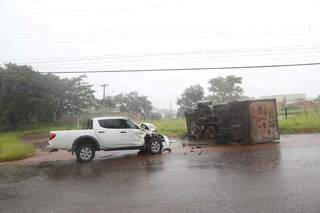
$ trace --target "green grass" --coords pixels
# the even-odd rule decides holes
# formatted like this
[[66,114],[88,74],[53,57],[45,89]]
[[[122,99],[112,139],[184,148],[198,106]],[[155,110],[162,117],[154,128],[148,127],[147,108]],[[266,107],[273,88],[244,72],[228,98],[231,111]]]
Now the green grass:
[[36,150],[34,145],[32,144],[26,144],[21,142],[19,138],[19,134],[17,133],[1,133],[0,136],[0,162],[5,161],[17,160],[32,156],[34,155],[35,151]]
[[309,133],[320,132],[320,116],[319,118],[315,112],[311,113],[311,112],[307,114],[308,115],[303,114],[292,116],[290,116],[286,119],[280,119],[279,122],[279,126],[280,132],[281,134],[296,133]]
[[170,137],[180,138],[185,136],[187,131],[185,119],[172,119],[170,120],[166,120],[152,121],[148,121],[151,123],[155,125],[158,132],[167,136]]
[[8,131],[0,134],[0,162],[5,161],[10,161],[17,160],[29,157],[35,154],[36,147],[32,144],[28,143],[24,143],[20,140],[20,136],[25,135],[32,134],[36,134],[49,133],[50,130],[62,130],[75,129],[75,126],[65,125],[52,124],[42,123],[38,123],[36,124],[30,124],[25,126],[19,127],[19,129],[12,131]]
[[49,135],[49,131],[56,130],[66,130],[79,129],[74,125],[70,125],[50,123],[37,123],[33,124],[29,124],[21,127],[13,132],[20,134],[21,135],[31,134],[35,134],[40,133],[38,134],[44,133],[48,133]]

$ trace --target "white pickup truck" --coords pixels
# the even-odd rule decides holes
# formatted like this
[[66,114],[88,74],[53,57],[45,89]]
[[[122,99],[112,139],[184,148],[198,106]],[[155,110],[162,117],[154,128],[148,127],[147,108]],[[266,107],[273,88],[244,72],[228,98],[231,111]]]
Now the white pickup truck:
[[107,151],[116,150],[131,150],[136,149],[155,154],[161,153],[162,151],[166,149],[170,150],[170,146],[168,138],[156,132],[154,125],[147,123],[139,125],[129,118],[123,117],[103,117],[99,118],[94,118],[87,121],[82,130],[52,131],[50,133],[50,140],[47,146],[48,150],[67,150],[72,151],[72,154],[76,154],[77,159],[82,162],[90,162],[95,156],[95,152],[101,150]]

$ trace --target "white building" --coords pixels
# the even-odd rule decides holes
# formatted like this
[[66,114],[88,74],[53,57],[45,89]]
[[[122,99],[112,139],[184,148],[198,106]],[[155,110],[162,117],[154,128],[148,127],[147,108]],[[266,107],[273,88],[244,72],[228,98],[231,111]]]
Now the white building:
[[301,102],[306,100],[306,94],[302,93],[299,93],[295,94],[287,94],[279,95],[263,96],[258,99],[268,99],[275,98],[278,103],[284,103],[286,102],[288,104],[294,103]]

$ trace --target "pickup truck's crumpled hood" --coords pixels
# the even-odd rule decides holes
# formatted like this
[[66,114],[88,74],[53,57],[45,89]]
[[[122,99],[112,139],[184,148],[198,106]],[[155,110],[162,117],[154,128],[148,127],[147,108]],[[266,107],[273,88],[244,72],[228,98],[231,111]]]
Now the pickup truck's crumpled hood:
[[142,122],[141,127],[143,127],[152,132],[155,132],[156,130],[156,129],[155,125],[154,125],[150,123],[143,123]]

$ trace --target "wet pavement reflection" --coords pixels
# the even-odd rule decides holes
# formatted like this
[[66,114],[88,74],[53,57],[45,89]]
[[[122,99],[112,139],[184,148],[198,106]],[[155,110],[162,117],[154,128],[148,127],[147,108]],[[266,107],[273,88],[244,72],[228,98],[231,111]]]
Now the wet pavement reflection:
[[319,198],[320,190],[320,134],[309,135],[282,136],[281,143],[273,143],[253,145],[201,146],[202,147],[188,146],[173,149],[172,153],[164,153],[160,155],[137,155],[137,151],[119,152],[115,155],[107,155],[84,165],[73,160],[52,161],[35,164],[23,165],[10,164],[0,165],[0,212],[131,212],[298,212],[320,212]]

